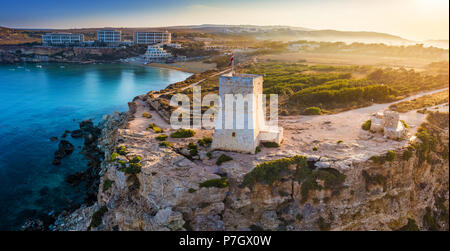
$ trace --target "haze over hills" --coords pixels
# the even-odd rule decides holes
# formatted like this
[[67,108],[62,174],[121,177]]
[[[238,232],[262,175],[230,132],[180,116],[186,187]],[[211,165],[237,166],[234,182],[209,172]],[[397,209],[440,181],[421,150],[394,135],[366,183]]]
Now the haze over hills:
[[[274,25],[269,26],[249,25],[228,25],[206,24],[200,25],[173,26],[163,27],[122,27],[116,28],[121,30],[128,36],[127,39],[131,37],[133,32],[137,30],[169,30],[173,32],[180,31],[187,31],[208,33],[221,34],[248,35],[263,40],[272,40],[293,41],[302,40],[330,42],[340,42],[351,43],[355,42],[368,43],[383,43],[391,45],[409,45],[422,43],[426,46],[432,46],[445,49],[449,49],[448,40],[428,40],[424,42],[410,40],[394,35],[386,33],[363,31],[317,30],[301,27]],[[90,38],[95,37],[95,30],[106,27],[92,28],[66,29],[16,29],[0,27],[0,44],[13,44],[19,41],[25,43],[39,41],[41,35],[47,32],[70,32],[74,33],[79,32],[84,33]]]

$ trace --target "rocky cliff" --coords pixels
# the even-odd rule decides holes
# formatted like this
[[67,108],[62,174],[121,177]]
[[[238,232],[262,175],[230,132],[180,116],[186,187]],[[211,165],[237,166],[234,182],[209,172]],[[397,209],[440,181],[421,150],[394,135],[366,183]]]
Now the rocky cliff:
[[[59,217],[54,226],[56,230],[362,230],[448,230],[449,187],[448,136],[448,114],[432,113],[418,131],[417,138],[405,147],[393,149],[385,154],[365,160],[358,159],[341,161],[315,156],[292,156],[278,157],[276,152],[268,156],[249,156],[219,164],[215,161],[225,152],[211,151],[206,158],[205,153],[209,151],[207,144],[197,144],[196,152],[190,156],[188,143],[195,143],[210,132],[198,130],[195,137],[179,140],[171,140],[170,144],[161,144],[157,137],[161,134],[142,126],[141,112],[149,108],[143,97],[138,97],[131,103],[127,119],[121,119],[116,116],[105,119],[100,144],[106,158],[101,165],[101,180],[96,202],[93,206],[81,208],[69,215]],[[152,110],[153,119],[159,115]],[[167,134],[170,129],[163,128]]]

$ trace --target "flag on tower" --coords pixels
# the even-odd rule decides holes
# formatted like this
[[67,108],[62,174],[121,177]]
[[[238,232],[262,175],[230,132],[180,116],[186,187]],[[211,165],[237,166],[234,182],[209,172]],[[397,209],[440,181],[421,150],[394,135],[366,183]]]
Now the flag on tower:
[[234,61],[234,55],[232,54],[229,65],[227,66],[232,66]]

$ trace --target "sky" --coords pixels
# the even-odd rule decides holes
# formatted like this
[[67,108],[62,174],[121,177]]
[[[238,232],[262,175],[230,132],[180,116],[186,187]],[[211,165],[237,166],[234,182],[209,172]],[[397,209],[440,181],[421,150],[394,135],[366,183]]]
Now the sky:
[[449,40],[449,0],[166,0],[162,1],[144,0],[28,0],[0,0],[0,25],[12,28],[87,28],[110,27],[155,27],[180,25],[221,24],[283,25],[296,26],[317,29],[332,29],[346,31],[372,31],[388,33],[417,41],[444,39]]

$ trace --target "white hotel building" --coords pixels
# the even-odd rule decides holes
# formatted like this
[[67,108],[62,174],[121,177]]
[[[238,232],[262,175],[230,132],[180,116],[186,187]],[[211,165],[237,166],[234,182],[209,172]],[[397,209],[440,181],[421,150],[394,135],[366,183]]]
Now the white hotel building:
[[42,36],[42,41],[43,45],[47,46],[56,45],[81,45],[84,41],[84,35],[82,34],[61,33],[60,33],[48,33]]
[[97,40],[108,44],[120,44],[121,42],[121,31],[119,30],[97,30]]
[[159,45],[149,45],[147,50],[145,54],[144,53],[144,58],[149,61],[160,61],[164,59],[166,59],[172,56],[171,54],[167,52]]
[[170,33],[166,31],[164,32],[135,32],[135,43],[138,44],[145,44],[149,45],[150,44],[167,43],[171,43],[171,33]]

